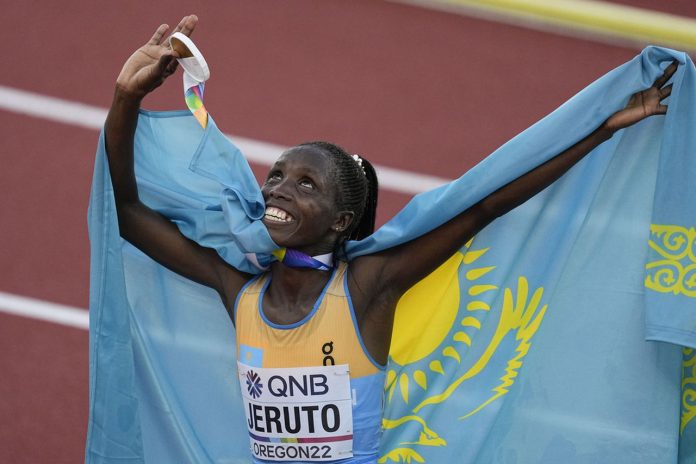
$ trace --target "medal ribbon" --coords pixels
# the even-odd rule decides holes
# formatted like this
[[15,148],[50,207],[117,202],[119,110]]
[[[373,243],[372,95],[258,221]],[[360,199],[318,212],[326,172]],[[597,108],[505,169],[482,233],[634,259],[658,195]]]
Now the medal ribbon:
[[184,72],[184,91],[185,101],[187,106],[202,127],[205,129],[208,121],[208,113],[203,103],[203,99],[205,83],[198,81],[186,72]]

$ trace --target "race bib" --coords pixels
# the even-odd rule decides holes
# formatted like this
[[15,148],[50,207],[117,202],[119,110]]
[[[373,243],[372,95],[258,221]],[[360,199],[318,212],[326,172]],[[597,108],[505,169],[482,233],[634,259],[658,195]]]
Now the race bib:
[[328,461],[352,457],[353,424],[351,391],[348,365],[326,366],[295,368],[265,368],[251,367],[238,361],[238,371],[251,445],[251,452],[258,459],[281,461]]

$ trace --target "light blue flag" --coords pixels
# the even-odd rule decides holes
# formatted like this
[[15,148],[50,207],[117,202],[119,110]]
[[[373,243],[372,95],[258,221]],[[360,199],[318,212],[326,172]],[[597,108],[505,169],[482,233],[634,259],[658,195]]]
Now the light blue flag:
[[[439,269],[407,293],[399,304],[385,392],[385,426],[380,462],[541,463],[693,463],[696,459],[696,305],[693,262],[696,192],[688,182],[695,178],[696,70],[686,54],[650,47],[632,61],[609,73],[451,184],[416,197],[398,215],[369,238],[346,245],[348,259],[388,248],[423,234],[579,140],[625,104],[630,94],[648,87],[674,57],[680,61],[667,117],[654,117],[615,135],[550,188],[489,226]],[[234,330],[216,293],[165,270],[119,238],[102,137],[98,153],[89,215],[92,248],[90,368],[90,417],[86,456],[87,463],[192,462],[249,463],[248,441],[236,375]],[[230,263],[250,273],[256,269],[246,258],[255,255],[263,263],[275,246],[259,221],[264,205],[253,176],[240,154],[211,121],[204,131],[188,112],[141,113],[136,136],[136,172],[143,201],[174,220],[186,236],[215,249]],[[676,284],[658,266],[671,268]]]

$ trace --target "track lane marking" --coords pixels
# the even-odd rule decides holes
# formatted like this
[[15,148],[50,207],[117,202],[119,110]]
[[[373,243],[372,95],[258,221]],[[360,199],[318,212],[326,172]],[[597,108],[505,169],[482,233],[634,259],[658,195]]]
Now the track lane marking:
[[[18,89],[11,87],[0,85],[0,109],[33,117],[94,130],[101,130],[107,114],[107,109]],[[381,189],[412,195],[433,189],[451,181],[449,179],[378,165],[374,165],[378,175]],[[248,161],[270,167],[288,147],[234,135],[226,134],[241,149]]]
[[0,292],[0,313],[4,313],[48,322],[85,330],[89,330],[89,314],[87,310],[37,299],[17,295],[4,292]]

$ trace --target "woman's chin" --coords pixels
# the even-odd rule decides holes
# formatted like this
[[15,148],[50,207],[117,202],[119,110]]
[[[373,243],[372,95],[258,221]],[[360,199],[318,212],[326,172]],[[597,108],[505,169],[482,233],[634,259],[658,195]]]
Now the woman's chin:
[[263,220],[264,225],[265,225],[270,236],[274,243],[280,246],[284,247],[288,247],[292,246],[287,242],[291,242],[290,238],[292,235],[290,228],[288,224],[280,224],[275,221],[269,221]]

